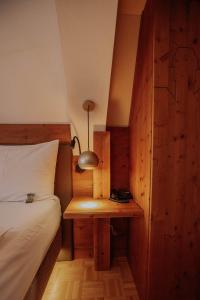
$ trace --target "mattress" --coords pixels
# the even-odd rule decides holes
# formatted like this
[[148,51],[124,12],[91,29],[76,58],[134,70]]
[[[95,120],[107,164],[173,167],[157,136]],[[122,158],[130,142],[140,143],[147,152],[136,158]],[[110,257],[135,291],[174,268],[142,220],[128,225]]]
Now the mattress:
[[46,254],[51,243],[55,236],[60,224],[61,214],[60,203],[58,197],[53,196],[41,201],[36,201],[30,204],[22,202],[0,202],[0,300],[22,300],[24,297],[42,261]]

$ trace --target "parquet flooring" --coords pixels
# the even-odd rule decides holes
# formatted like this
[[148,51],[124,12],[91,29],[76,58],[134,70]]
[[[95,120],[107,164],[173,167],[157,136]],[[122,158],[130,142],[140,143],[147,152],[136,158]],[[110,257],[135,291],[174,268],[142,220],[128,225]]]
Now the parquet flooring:
[[42,300],[139,300],[135,284],[126,258],[116,258],[113,262],[110,271],[94,271],[94,261],[91,259],[78,259],[66,262],[57,262],[50,278]]

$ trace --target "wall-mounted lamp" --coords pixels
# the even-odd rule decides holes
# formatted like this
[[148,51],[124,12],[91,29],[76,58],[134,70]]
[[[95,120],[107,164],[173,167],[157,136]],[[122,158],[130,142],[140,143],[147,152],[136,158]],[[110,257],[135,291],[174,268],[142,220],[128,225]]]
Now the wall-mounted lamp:
[[95,106],[95,104],[94,102],[90,100],[86,100],[83,104],[83,108],[87,113],[88,132],[88,150],[83,152],[79,157],[78,164],[81,169],[83,169],[90,170],[95,168],[98,166],[99,160],[95,152],[91,151],[90,152],[90,148],[89,129],[89,113],[94,110]]
[[77,136],[74,136],[70,144],[73,149],[77,140],[78,144],[79,150],[79,155],[78,164],[76,167],[76,171],[79,172],[83,172],[83,170],[90,170],[95,169],[98,165],[99,161],[98,157],[95,152],[91,151],[90,150],[89,128],[89,113],[94,110],[95,106],[95,104],[94,102],[90,100],[86,100],[83,104],[83,109],[88,112],[87,113],[88,134],[88,150],[81,153],[81,148],[79,140]]

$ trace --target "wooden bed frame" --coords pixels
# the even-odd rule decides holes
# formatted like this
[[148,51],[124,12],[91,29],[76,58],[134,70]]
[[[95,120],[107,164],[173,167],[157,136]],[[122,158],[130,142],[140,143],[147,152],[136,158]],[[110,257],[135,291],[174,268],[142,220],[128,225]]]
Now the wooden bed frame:
[[[55,194],[60,198],[62,213],[72,198],[72,172],[71,168],[72,164],[72,152],[68,144],[71,140],[70,128],[70,124],[44,124],[46,125],[38,124],[0,124],[0,145],[24,145],[33,144],[51,141],[57,139],[59,140],[59,147],[55,180]],[[73,252],[72,221],[62,220],[61,225],[45,257],[42,262],[34,279],[24,299],[25,300],[37,300],[41,299],[50,275],[57,258],[60,260],[72,260]]]

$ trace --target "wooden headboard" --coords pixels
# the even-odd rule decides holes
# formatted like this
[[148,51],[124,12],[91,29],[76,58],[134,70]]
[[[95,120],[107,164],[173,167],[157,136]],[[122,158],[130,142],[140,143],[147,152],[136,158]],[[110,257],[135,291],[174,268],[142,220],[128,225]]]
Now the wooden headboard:
[[[56,169],[55,184],[55,194],[60,198],[62,211],[63,211],[70,201],[72,196],[72,153],[71,149],[67,144],[71,141],[70,126],[69,124],[4,124],[0,124],[0,145],[24,145],[33,144],[51,141],[57,139],[59,140],[59,147],[57,163]],[[63,233],[63,246],[65,249],[65,259],[70,259],[72,255],[72,223],[64,221],[62,225]]]

